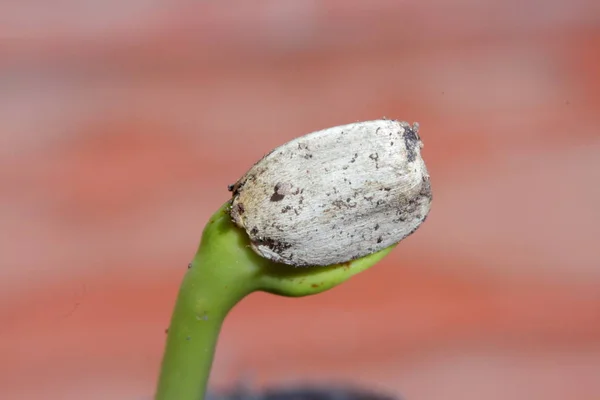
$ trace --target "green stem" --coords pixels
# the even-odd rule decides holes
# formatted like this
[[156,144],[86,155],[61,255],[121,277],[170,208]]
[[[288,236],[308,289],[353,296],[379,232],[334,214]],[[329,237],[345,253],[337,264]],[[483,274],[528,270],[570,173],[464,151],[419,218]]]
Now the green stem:
[[296,268],[272,262],[259,256],[250,249],[248,235],[232,223],[229,213],[230,202],[226,202],[211,218],[204,230],[199,248],[182,282],[170,324],[155,400],[203,400],[205,393],[219,333],[226,315],[239,301],[252,292],[260,290],[284,296],[298,297],[320,293],[337,285],[373,265],[390,252],[393,246],[368,256],[339,265],[324,267]]
[[198,400],[204,397],[216,345],[222,323],[230,309],[244,297],[256,289],[256,267],[255,260],[246,260],[250,255],[239,241],[244,241],[243,232],[233,228],[224,207],[212,217],[204,231],[201,243],[194,259],[182,282],[168,332],[167,341],[155,400]]

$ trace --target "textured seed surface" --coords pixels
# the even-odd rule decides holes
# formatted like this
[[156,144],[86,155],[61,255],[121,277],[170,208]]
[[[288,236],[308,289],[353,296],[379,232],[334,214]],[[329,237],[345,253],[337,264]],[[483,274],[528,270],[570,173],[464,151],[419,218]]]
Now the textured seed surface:
[[376,120],[350,124],[322,130],[295,139],[277,148],[257,162],[240,180],[229,188],[233,192],[231,211],[232,220],[249,234],[252,249],[260,255],[274,261],[296,266],[331,265],[349,261],[378,251],[398,242],[415,231],[425,219],[429,211],[432,198],[428,172],[421,156],[422,143],[418,133],[418,126],[395,120]]

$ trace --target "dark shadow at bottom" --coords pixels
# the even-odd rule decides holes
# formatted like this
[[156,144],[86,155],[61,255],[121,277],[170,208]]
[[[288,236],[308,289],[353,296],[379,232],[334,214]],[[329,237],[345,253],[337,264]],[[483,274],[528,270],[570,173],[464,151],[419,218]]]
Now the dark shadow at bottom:
[[217,392],[211,391],[205,400],[403,400],[402,398],[383,393],[376,391],[372,391],[359,388],[346,386],[302,385],[295,385],[295,386],[275,388],[266,388],[262,390],[252,390],[241,388],[233,390]]

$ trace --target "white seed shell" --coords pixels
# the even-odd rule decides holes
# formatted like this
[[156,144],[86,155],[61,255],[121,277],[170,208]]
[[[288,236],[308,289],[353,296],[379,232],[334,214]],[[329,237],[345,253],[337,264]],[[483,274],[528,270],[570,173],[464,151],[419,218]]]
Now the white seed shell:
[[418,134],[418,125],[411,126],[405,122],[384,119],[350,124],[322,130],[297,138],[277,148],[260,160],[230,189],[233,193],[231,205],[231,217],[235,224],[245,230],[249,236],[252,249],[260,255],[273,261],[295,266],[318,266],[342,263],[376,252],[396,243],[414,232],[425,219],[429,211],[432,198],[428,172],[421,156],[422,143]]

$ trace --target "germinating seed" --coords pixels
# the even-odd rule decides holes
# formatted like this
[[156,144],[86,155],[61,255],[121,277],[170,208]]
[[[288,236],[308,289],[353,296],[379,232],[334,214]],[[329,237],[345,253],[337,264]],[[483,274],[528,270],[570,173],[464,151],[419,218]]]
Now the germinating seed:
[[428,172],[421,156],[422,143],[418,133],[418,123],[411,126],[405,122],[384,119],[350,124],[321,130],[295,139],[275,149],[260,160],[236,183],[229,188],[233,193],[230,213],[235,224],[245,230],[249,236],[252,249],[261,256],[274,261],[295,266],[321,266],[342,263],[376,252],[396,243],[414,232],[427,217],[432,198]]

